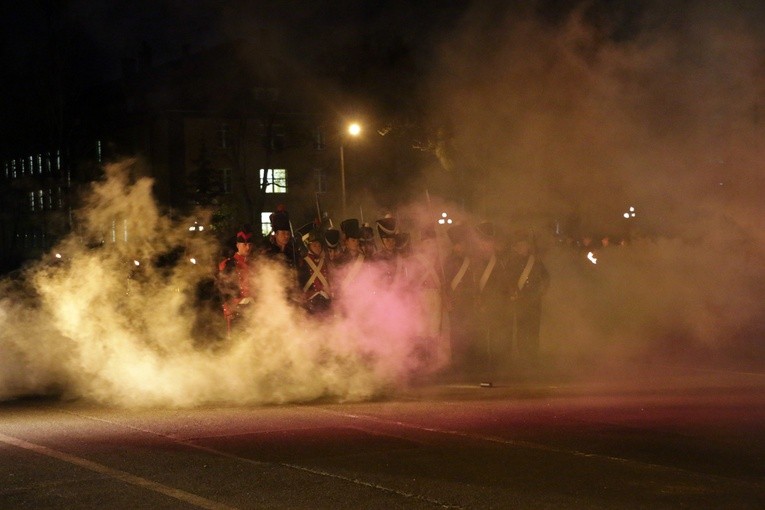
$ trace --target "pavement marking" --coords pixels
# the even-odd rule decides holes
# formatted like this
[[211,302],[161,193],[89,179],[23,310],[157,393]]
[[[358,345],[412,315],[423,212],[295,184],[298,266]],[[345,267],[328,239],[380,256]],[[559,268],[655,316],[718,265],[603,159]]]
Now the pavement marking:
[[622,464],[630,464],[647,468],[687,474],[703,477],[712,480],[721,480],[751,487],[765,487],[765,482],[744,480],[690,470],[675,466],[670,466],[610,455],[582,451],[574,449],[561,448],[528,441],[509,439],[500,437],[426,426],[378,417],[373,415],[356,413],[349,413],[323,408],[318,408],[323,412],[334,415],[359,420],[363,420],[431,433],[454,436],[466,439],[490,442],[516,447],[588,458],[605,460]]
[[235,510],[235,507],[231,507],[176,488],[171,487],[116,469],[70,454],[0,433],[0,442],[60,460],[133,485],[156,492],[201,508],[212,510]]
[[[266,462],[248,458],[192,442],[201,438],[180,439],[169,435],[160,433],[127,424],[92,416],[66,411],[64,412],[83,418],[98,421],[160,437],[185,446],[227,458],[238,460],[246,463],[258,466],[277,465],[321,476],[335,479],[397,495],[408,499],[412,499],[428,503],[442,508],[457,509],[462,507],[453,505],[424,496],[395,489],[363,480],[295,464],[284,462]],[[211,437],[232,437],[230,436],[207,436]],[[311,430],[311,427],[307,427],[303,430]],[[0,433],[0,440],[4,437]],[[295,429],[283,429],[287,430],[297,430]]]

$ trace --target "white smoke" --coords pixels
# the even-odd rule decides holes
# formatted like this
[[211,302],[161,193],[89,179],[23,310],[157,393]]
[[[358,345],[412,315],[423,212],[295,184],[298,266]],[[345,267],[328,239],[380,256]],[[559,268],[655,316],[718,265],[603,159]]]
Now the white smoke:
[[[282,403],[327,398],[358,400],[396,389],[414,374],[438,369],[438,363],[421,357],[417,352],[416,325],[420,320],[407,292],[387,288],[371,295],[369,285],[346,289],[346,306],[339,302],[337,315],[318,321],[290,300],[289,289],[293,284],[282,267],[265,258],[258,263],[251,286],[256,289],[255,302],[245,324],[226,339],[222,313],[199,307],[194,299],[196,286],[211,274],[217,247],[213,241],[190,240],[187,227],[191,219],[174,221],[160,214],[152,199],[150,179],[130,179],[135,161],[107,166],[105,179],[95,184],[80,215],[81,230],[55,249],[65,255],[57,264],[40,263],[28,269],[20,286],[4,281],[5,297],[0,304],[0,398],[49,391],[62,392],[69,397],[127,406],[191,406],[209,403]],[[158,257],[180,245],[186,250],[171,263],[157,264]],[[186,261],[191,249],[195,258],[213,262],[202,268]],[[128,237],[113,236],[112,225],[125,226]],[[209,323],[199,329],[200,321]]]

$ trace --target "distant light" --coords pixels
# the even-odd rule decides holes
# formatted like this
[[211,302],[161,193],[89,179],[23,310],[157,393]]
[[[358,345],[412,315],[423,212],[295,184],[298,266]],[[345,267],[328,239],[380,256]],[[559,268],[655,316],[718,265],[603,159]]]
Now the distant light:
[[453,222],[451,218],[447,219],[447,224],[452,224]]
[[352,136],[358,136],[361,132],[361,128],[360,124],[354,122],[348,125],[348,133]]
[[630,216],[631,215],[627,212],[626,211],[623,215],[624,218],[629,218]]
[[188,230],[193,232],[194,231],[196,230],[196,227],[194,226],[190,226]]
[[62,257],[63,256],[59,253],[56,253],[55,256],[56,259],[61,259]]
[[446,223],[446,220],[445,220],[442,218],[438,220],[438,223],[442,225]]
[[632,212],[636,211],[635,210],[635,208],[633,207],[629,207],[629,211]]
[[440,215],[444,218],[447,218],[448,216],[449,215],[445,212],[444,212]]
[[135,260],[133,261],[135,266],[140,266],[140,262],[137,260]]
[[588,260],[590,260],[592,264],[597,264],[597,258],[594,256],[593,252],[589,252],[587,255]]
[[200,225],[198,227],[198,231],[204,231],[204,226]]
[[197,263],[196,259],[192,257],[192,258],[189,259],[190,263],[195,265]]

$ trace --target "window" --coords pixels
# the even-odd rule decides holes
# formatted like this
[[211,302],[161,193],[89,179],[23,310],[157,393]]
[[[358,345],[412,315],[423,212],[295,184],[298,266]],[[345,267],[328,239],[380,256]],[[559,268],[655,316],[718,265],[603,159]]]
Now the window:
[[263,183],[265,179],[269,179],[265,189],[266,193],[287,193],[287,182],[286,169],[260,169],[260,182]]
[[270,216],[273,212],[261,212],[261,231],[263,236],[268,236],[271,232],[271,225]]
[[325,168],[314,168],[315,191],[318,193],[327,193],[327,176]]

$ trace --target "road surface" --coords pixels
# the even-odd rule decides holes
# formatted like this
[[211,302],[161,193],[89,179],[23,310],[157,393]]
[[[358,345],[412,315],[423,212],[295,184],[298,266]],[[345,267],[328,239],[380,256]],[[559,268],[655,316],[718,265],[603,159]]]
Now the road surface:
[[26,398],[0,403],[0,509],[88,509],[373,508],[765,508],[765,374],[714,370],[672,371],[668,374],[637,378],[621,373],[576,380],[560,377],[508,379],[483,389],[472,380],[423,384],[372,402],[350,403],[326,402],[260,407],[215,406],[192,409],[118,409],[51,398]]

